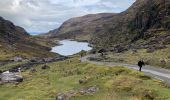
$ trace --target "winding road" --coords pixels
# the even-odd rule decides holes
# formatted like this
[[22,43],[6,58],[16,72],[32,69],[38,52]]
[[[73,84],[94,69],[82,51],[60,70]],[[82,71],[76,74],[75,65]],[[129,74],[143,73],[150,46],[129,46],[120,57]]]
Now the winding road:
[[[165,82],[166,84],[170,86],[170,70],[156,67],[147,65],[145,65],[142,69],[143,72],[147,75],[160,80]],[[140,68],[136,65],[126,64],[121,63],[109,62],[105,62],[93,61],[89,61],[88,58],[91,57],[95,58],[97,55],[87,55],[89,56],[82,57],[80,60],[83,62],[88,62],[93,64],[104,65],[112,67],[115,66],[122,66],[132,69],[137,70]]]

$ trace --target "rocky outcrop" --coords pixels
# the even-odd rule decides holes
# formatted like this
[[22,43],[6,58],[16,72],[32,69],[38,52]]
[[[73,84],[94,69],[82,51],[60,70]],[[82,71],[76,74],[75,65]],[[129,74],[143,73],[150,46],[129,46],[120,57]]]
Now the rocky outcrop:
[[[141,46],[145,46],[149,44],[150,47],[154,45],[164,44],[163,45],[169,44],[170,39],[169,36],[170,29],[167,23],[169,23],[170,14],[170,10],[169,5],[170,7],[170,1],[168,0],[137,0],[130,8],[123,12],[117,15],[119,17],[113,17],[113,19],[111,19],[112,24],[107,24],[105,27],[105,31],[103,32],[99,32],[93,35],[93,39],[92,37],[91,42],[96,48],[106,47],[107,48],[111,48],[115,46],[116,45],[120,45],[125,48],[123,49],[135,49],[144,48]],[[156,42],[151,42],[154,41]],[[132,45],[134,46],[129,46]]]
[[10,44],[14,44],[18,41],[22,40],[30,36],[29,35],[23,28],[22,28],[18,26],[16,26],[11,22],[2,18],[1,16],[0,18],[0,41],[3,42]]

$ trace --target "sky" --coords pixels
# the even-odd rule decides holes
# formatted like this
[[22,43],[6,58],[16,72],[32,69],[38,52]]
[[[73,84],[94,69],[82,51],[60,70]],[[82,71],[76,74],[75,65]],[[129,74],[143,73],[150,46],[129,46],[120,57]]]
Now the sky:
[[11,21],[16,25],[20,26],[26,29],[27,32],[34,34],[41,33],[45,33],[49,31],[57,28],[65,21],[73,17],[83,16],[84,15],[89,14],[102,13],[106,12],[111,13],[117,13],[121,12],[125,10],[131,5],[133,4],[135,0],[0,0],[0,16],[4,17],[6,19]]

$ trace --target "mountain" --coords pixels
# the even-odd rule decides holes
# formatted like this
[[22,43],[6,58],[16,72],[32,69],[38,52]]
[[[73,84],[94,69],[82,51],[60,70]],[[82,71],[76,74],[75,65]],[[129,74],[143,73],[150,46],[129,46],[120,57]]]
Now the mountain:
[[[95,14],[83,16],[81,17],[73,18],[63,23],[60,28],[57,29],[49,32],[48,35],[62,39],[66,38],[70,38],[83,40],[85,39],[90,40],[90,42],[93,46],[95,48],[106,48],[111,49],[120,47],[120,46],[125,49],[136,48],[141,48],[156,47],[154,46],[162,48],[166,46],[165,45],[170,43],[169,38],[170,40],[169,32],[170,34],[169,28],[170,30],[170,0],[136,0],[136,2],[130,7],[125,11],[120,13],[114,14],[106,14],[108,13],[101,14]],[[157,45],[160,44],[159,46]]]
[[91,14],[80,17],[72,18],[65,22],[57,29],[51,31],[47,34],[51,37],[59,37],[60,39],[64,39],[68,38],[89,40],[92,35],[97,29],[101,29],[103,24],[106,21],[114,15],[116,14],[108,13],[101,13],[99,14]]
[[121,45],[127,49],[130,47],[133,48],[153,47],[154,45],[163,44],[169,44],[169,32],[170,26],[169,28],[170,18],[170,10],[169,5],[170,7],[170,1],[168,0],[137,0],[130,8],[123,12],[118,14],[117,16],[110,20],[111,24],[106,24],[103,32],[99,32],[93,35],[92,44],[99,47],[113,47],[113,48]]
[[45,46],[40,45],[34,38],[35,37],[30,36],[22,27],[16,26],[11,22],[7,20],[3,19],[5,18],[0,17],[0,49],[1,56],[0,58],[4,56],[2,55],[9,56],[14,56],[19,55],[28,57],[35,56],[44,56],[51,55],[47,52],[51,49]]

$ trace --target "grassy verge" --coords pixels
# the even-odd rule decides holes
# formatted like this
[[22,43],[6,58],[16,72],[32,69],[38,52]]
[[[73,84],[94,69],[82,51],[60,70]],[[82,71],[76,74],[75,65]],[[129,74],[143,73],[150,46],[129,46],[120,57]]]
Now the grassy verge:
[[[96,86],[99,88],[99,92],[98,92],[93,95],[77,95],[69,99],[74,100],[154,100],[163,100],[170,99],[170,89],[163,84],[163,83],[156,80],[154,80],[147,76],[143,75],[143,73],[139,73],[139,72],[127,69],[126,68],[117,66],[118,67],[109,67],[96,65],[85,63],[81,63],[79,60],[75,59],[70,59],[72,60],[68,60],[60,62],[56,62],[48,64],[50,67],[50,69],[42,70],[41,67],[42,65],[33,67],[38,71],[34,73],[30,71],[31,69],[22,72],[23,77],[24,75],[24,80],[22,83],[18,84],[11,84],[1,85],[0,88],[0,100],[54,100],[55,97],[57,93],[66,92],[70,91],[71,90],[75,90],[90,86]],[[79,80],[84,78],[86,77],[87,78],[86,82],[82,84],[79,84]]]
[[[165,49],[158,50],[152,53],[148,53],[147,54],[146,49],[141,49],[136,51],[138,52],[134,52],[131,50],[127,51],[123,53],[112,53],[110,52],[106,53],[105,57],[102,57],[101,61],[102,60],[114,62],[120,62],[132,64],[137,64],[137,62],[141,59],[143,59],[144,60],[146,64],[154,66],[161,67],[165,68],[170,69],[170,46],[166,46],[168,47]],[[99,58],[100,60],[100,57]]]

